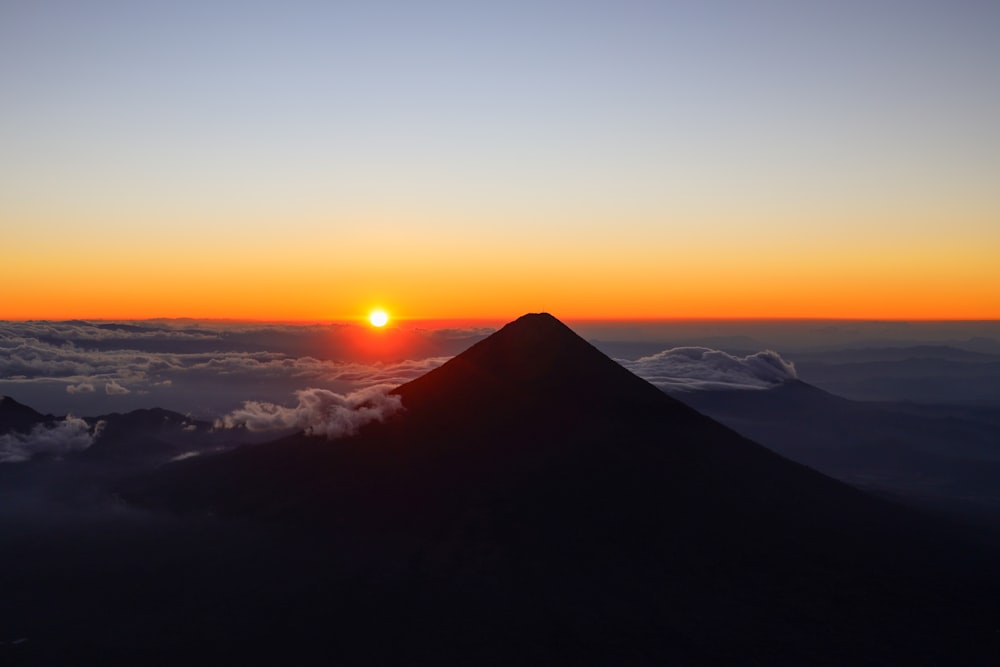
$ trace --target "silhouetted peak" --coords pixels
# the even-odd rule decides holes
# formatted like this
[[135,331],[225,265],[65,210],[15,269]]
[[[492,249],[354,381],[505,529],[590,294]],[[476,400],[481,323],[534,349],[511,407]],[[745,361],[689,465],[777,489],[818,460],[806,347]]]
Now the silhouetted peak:
[[[523,347],[545,345],[575,344],[570,341],[582,341],[579,336],[560,320],[548,313],[543,312],[526,314],[506,324],[479,344],[492,341],[491,346],[502,344],[513,344]],[[475,349],[478,345],[469,350]]]
[[37,415],[40,419],[42,415],[30,407],[20,403],[11,397],[4,395],[0,395],[0,411],[6,412]]
[[45,421],[48,418],[30,407],[20,403],[8,396],[0,396],[0,434],[12,431],[29,431],[34,425]]
[[438,368],[397,389],[407,407],[429,401],[460,404],[497,402],[509,404],[524,401],[556,403],[571,397],[584,402],[612,401],[616,402],[669,400],[664,394],[605,355],[549,313],[531,313],[518,318]]
[[512,331],[533,331],[541,333],[547,332],[551,335],[558,335],[558,331],[564,335],[568,333],[575,335],[572,330],[551,314],[546,312],[528,313],[505,325],[502,329],[506,329]]
[[476,358],[482,360],[489,358],[497,364],[520,366],[519,362],[524,356],[537,357],[572,357],[575,364],[588,360],[603,364],[609,359],[558,319],[547,313],[533,313],[524,315],[509,323],[493,334],[461,354],[456,358]]

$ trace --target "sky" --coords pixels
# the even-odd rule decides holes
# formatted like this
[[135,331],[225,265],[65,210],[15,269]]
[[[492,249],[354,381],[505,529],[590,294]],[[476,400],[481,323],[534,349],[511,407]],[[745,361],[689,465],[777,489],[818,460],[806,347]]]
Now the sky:
[[698,2],[72,2],[4,0],[0,13],[0,319],[130,319],[176,317],[325,321],[353,319],[380,305],[399,318],[502,318],[543,310],[564,318],[770,318],[999,319],[1000,305],[1000,4],[988,1]]

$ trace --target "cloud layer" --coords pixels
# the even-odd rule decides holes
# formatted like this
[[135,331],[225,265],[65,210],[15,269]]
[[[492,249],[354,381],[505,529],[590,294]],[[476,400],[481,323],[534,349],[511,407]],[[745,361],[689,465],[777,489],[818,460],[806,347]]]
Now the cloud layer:
[[310,435],[323,436],[332,439],[355,434],[365,424],[381,420],[402,409],[401,397],[387,393],[393,387],[386,385],[378,385],[344,395],[324,389],[312,388],[296,391],[297,405],[290,407],[255,401],[246,401],[242,407],[216,421],[217,428],[245,428],[251,431],[288,430],[303,431]]
[[[429,371],[489,333],[481,329],[421,331],[409,330],[374,339],[368,330],[348,325],[217,324],[201,322],[143,322],[110,324],[81,322],[0,322],[0,391],[43,411],[58,414],[105,414],[154,405],[213,419],[248,400],[278,403],[294,391],[308,386],[345,394],[376,384],[402,384]],[[372,359],[375,354],[385,354],[389,362]]]
[[[425,374],[491,332],[483,329],[444,329],[433,331],[399,331],[399,338],[372,338],[368,330],[348,325],[226,324],[188,321],[150,321],[123,323],[59,322],[0,322],[0,390],[44,412],[100,415],[156,405],[211,420],[223,413],[228,420],[245,419],[248,428],[264,428],[266,424],[282,424],[284,428],[311,429],[318,434],[340,433],[343,425],[353,423],[355,392],[378,385],[399,385]],[[628,369],[668,391],[770,387],[796,377],[794,366],[770,350],[741,358],[706,347],[677,347],[634,361],[618,360]],[[374,351],[387,351],[404,356],[388,361],[372,361]],[[281,405],[293,393],[300,404],[290,408]]]
[[743,357],[738,357],[722,351],[703,347],[677,347],[633,361],[627,360],[618,360],[623,366],[657,386],[668,391],[685,391],[723,389],[763,389],[773,387],[797,377],[794,364],[785,360],[776,352],[767,350]]
[[92,429],[83,419],[71,416],[67,417],[53,425],[38,424],[28,433],[11,433],[0,436],[0,463],[12,463],[26,461],[36,456],[58,456],[72,452],[81,451],[91,446],[100,433],[104,422],[100,422]]

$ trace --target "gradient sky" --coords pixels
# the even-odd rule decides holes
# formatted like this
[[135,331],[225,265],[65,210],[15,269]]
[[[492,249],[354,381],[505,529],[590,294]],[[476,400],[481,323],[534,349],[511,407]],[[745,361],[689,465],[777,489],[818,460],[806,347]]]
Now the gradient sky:
[[5,0],[0,12],[0,318],[222,317],[264,319],[345,319],[381,304],[399,317],[506,317],[544,309],[563,317],[773,317],[1000,318],[1000,3],[984,1],[699,2],[66,2]]

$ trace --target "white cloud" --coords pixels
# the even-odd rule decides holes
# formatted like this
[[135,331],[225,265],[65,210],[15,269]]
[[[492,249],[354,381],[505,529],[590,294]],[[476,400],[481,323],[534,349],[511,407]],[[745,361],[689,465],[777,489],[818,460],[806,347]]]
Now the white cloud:
[[[119,385],[138,392],[144,388],[177,385],[182,378],[211,375],[215,379],[225,376],[234,380],[307,379],[312,386],[335,383],[357,387],[385,382],[405,382],[446,361],[450,355],[432,354],[413,360],[367,363],[345,360],[350,357],[336,337],[352,327],[271,325],[248,328],[203,325],[196,331],[175,330],[149,323],[115,324],[12,322],[0,322],[0,378],[22,382],[62,381],[75,387],[67,393],[86,393],[85,385]],[[464,341],[472,342],[486,335],[486,329],[414,332],[414,341],[426,343],[428,349],[436,347],[459,351]]]
[[743,357],[738,357],[722,351],[700,347],[677,347],[633,361],[618,360],[623,366],[664,390],[681,391],[719,389],[760,389],[772,387],[797,377],[794,364],[785,360],[776,352],[767,350]]
[[52,426],[41,424],[35,426],[29,434],[11,433],[0,436],[0,463],[12,463],[25,461],[37,455],[45,455],[56,456],[86,449],[95,441],[105,423],[100,421],[92,430],[84,419],[68,416],[66,418]]
[[402,408],[400,396],[388,394],[390,386],[378,385],[343,395],[324,389],[312,388],[296,391],[297,405],[289,407],[263,402],[247,401],[242,408],[232,412],[216,422],[216,426],[222,428],[244,427],[251,431],[284,430],[301,430],[310,435],[323,436],[332,439],[353,434],[366,424],[384,419]]
[[86,393],[93,393],[95,389],[94,385],[89,382],[84,382],[74,385],[66,385],[66,391],[71,394]]
[[105,383],[105,393],[109,395],[122,395],[129,394],[132,392],[128,388],[120,384],[115,380]]
[[336,380],[362,386],[381,384],[399,385],[414,379],[434,369],[448,361],[452,357],[433,357],[419,360],[408,360],[394,363],[356,364],[340,364],[335,375]]

